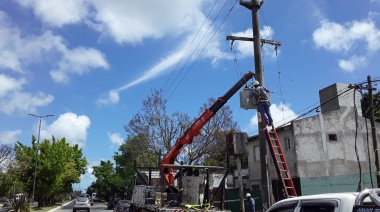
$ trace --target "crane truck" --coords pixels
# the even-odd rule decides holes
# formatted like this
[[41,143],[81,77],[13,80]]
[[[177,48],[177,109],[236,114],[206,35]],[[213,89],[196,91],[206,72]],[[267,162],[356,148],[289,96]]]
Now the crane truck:
[[[218,195],[216,193],[210,201],[209,187],[212,181],[209,174],[214,171],[226,170],[222,181],[223,183],[227,175],[227,168],[212,166],[205,166],[179,165],[174,164],[183,146],[187,144],[191,144],[195,136],[199,135],[203,127],[233,95],[245,85],[255,74],[249,71],[231,87],[223,96],[218,98],[212,105],[201,114],[176,142],[159,163],[157,167],[140,167],[134,166],[136,176],[134,190],[132,196],[131,212],[149,211],[154,212],[159,212],[202,211],[224,211],[223,196],[220,191]],[[152,174],[156,168],[160,174],[158,185],[153,185]],[[220,199],[220,203],[219,207],[212,205],[217,195]],[[142,169],[149,169],[148,173],[149,177],[143,175],[140,171]],[[224,189],[224,183],[219,184],[218,191]],[[187,172],[186,176],[183,174]]]

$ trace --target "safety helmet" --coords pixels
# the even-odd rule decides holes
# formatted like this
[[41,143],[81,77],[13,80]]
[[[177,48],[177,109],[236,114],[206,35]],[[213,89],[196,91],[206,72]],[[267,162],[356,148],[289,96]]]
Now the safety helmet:
[[254,86],[259,85],[259,83],[256,79],[253,83]]
[[247,192],[246,197],[251,197],[250,193],[248,193]]

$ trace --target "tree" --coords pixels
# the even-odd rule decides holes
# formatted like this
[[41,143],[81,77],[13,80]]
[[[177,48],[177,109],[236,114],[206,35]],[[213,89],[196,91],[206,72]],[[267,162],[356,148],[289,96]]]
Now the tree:
[[115,196],[113,195],[122,196],[125,190],[124,184],[125,186],[125,181],[122,177],[117,174],[114,165],[111,161],[107,160],[109,161],[102,161],[100,162],[100,166],[94,166],[93,169],[93,173],[94,175],[97,179],[91,186],[92,189],[97,192],[97,194],[104,198],[108,199],[109,198]]
[[24,191],[30,194],[32,194],[36,156],[37,149],[39,149],[38,162],[36,175],[35,200],[39,201],[39,206],[43,206],[49,203],[53,203],[59,197],[63,197],[64,194],[72,191],[72,183],[80,183],[80,176],[85,173],[87,161],[78,145],[76,144],[72,146],[65,142],[65,138],[57,140],[52,136],[52,141],[45,139],[42,143],[38,144],[35,142],[35,138],[33,135],[32,142],[32,146],[27,146],[18,141],[15,146],[16,156],[16,166],[12,167],[12,171],[17,176],[20,181],[25,183]]
[[161,152],[163,154],[170,150],[175,140],[181,136],[186,128],[189,124],[189,116],[179,112],[175,112],[169,116],[166,109],[166,100],[163,99],[162,94],[162,90],[156,90],[145,100],[143,100],[141,112],[140,111],[131,118],[128,125],[125,125],[124,128],[127,133],[129,138],[128,141],[133,141],[133,138],[140,138],[141,145],[150,153],[157,155]]
[[[132,138],[139,138],[139,143],[151,153],[157,154],[161,150],[164,155],[169,151],[178,138],[182,137],[184,133],[198,117],[191,121],[188,115],[184,113],[176,112],[169,116],[166,110],[166,101],[162,96],[162,91],[154,91],[147,99],[143,101],[142,110],[133,116],[128,125],[124,126],[125,131],[129,134],[129,138],[126,143],[134,141]],[[237,123],[232,120],[232,110],[225,104],[203,128],[200,134],[194,138],[193,143],[185,146],[178,157],[176,162],[182,161],[186,164],[205,164],[205,158],[212,158],[214,154],[225,155],[226,151],[225,146],[225,134],[230,131],[237,129]],[[207,103],[200,108],[199,116],[214,103],[215,99],[210,98]],[[224,158],[221,162],[225,161]]]
[[7,172],[8,168],[12,165],[12,162],[14,158],[14,148],[12,145],[8,144],[0,144],[0,196],[8,196],[9,192],[14,185],[15,185],[14,179],[11,174]]
[[[202,129],[202,132],[196,137],[194,139],[192,144],[186,146],[184,153],[185,155],[184,160],[188,164],[201,164],[205,165],[226,166],[226,153],[227,149],[226,144],[226,135],[230,132],[235,131],[239,131],[237,122],[233,120],[233,113],[228,105],[224,105]],[[199,111],[199,116],[212,105],[216,100],[213,98],[209,98],[207,103],[203,104]]]
[[13,159],[14,157],[14,147],[12,145],[8,144],[0,144],[0,171],[4,170],[4,168],[6,168]]

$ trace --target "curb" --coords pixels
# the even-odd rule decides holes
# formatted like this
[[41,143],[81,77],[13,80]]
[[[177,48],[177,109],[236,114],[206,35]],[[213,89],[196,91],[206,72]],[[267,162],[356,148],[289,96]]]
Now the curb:
[[63,206],[65,206],[73,202],[75,200],[73,200],[68,202],[64,204],[62,204],[62,205],[57,207],[53,209],[48,211],[48,212],[52,212],[62,207]]

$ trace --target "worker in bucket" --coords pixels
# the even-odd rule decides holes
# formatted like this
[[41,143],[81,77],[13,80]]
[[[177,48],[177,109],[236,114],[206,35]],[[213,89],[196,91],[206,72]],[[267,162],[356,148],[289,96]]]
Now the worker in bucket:
[[246,194],[247,202],[247,207],[246,211],[249,212],[255,212],[255,201],[253,197],[252,197],[250,193],[248,193]]
[[273,119],[272,119],[269,107],[270,107],[270,103],[268,95],[269,90],[266,88],[262,86],[260,86],[260,84],[256,79],[253,83],[253,84],[254,87],[253,92],[250,97],[254,97],[258,106],[259,111],[264,118],[265,121],[267,126],[272,126],[273,122]]

